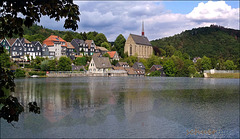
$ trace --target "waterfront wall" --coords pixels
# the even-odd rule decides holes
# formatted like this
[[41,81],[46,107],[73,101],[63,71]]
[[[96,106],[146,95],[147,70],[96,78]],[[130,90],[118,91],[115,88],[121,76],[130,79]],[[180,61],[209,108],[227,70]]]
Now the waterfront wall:
[[89,76],[94,76],[94,77],[98,76],[109,77],[124,76],[128,76],[127,72],[125,71],[118,71],[110,70],[112,71],[101,73],[93,73],[82,71],[83,72],[76,71],[78,72],[70,71],[51,71],[46,73],[46,76],[49,77],[74,77]]
[[204,70],[204,73],[212,73],[210,74],[219,73],[240,73],[240,71],[238,70],[218,70],[213,69],[209,70]]

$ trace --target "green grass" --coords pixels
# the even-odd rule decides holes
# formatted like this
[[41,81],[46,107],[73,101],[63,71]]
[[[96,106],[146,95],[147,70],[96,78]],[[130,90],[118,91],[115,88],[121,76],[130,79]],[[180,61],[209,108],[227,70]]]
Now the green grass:
[[240,73],[218,73],[212,74],[208,73],[207,76],[210,78],[240,78]]

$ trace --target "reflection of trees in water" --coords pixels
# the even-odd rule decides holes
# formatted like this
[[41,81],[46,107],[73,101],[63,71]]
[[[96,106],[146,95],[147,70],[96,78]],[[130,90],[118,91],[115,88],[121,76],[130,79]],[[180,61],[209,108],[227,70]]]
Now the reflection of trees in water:
[[153,114],[157,117],[163,117],[167,119],[175,122],[185,126],[189,128],[202,128],[206,129],[219,128],[224,125],[228,125],[237,121],[237,116],[235,115],[239,112],[238,99],[239,95],[235,90],[211,89],[198,89],[194,90],[167,90],[159,92],[154,93],[154,98],[156,98],[154,102],[154,107]]

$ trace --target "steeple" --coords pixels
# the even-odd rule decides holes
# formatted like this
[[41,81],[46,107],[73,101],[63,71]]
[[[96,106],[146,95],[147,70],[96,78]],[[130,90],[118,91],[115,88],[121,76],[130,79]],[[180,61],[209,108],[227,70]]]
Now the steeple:
[[142,36],[144,36],[144,21],[142,21]]

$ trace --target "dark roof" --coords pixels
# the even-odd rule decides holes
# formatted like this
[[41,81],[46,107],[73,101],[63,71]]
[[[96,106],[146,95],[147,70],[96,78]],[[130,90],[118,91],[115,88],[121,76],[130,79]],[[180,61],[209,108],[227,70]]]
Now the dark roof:
[[83,40],[77,39],[73,39],[76,43],[81,44],[85,44],[85,41]]
[[143,36],[136,35],[132,34],[129,35],[131,35],[133,39],[136,44],[143,45],[152,46],[147,37]]
[[145,69],[145,65],[144,67],[143,63],[139,62],[135,62],[133,66],[134,69]]
[[100,57],[94,56],[92,57],[97,68],[111,68],[112,66],[110,62],[108,57]]
[[162,66],[160,65],[152,65],[156,68],[162,68]]
[[126,62],[119,62],[117,63],[121,66],[124,65],[128,65],[128,63]]

